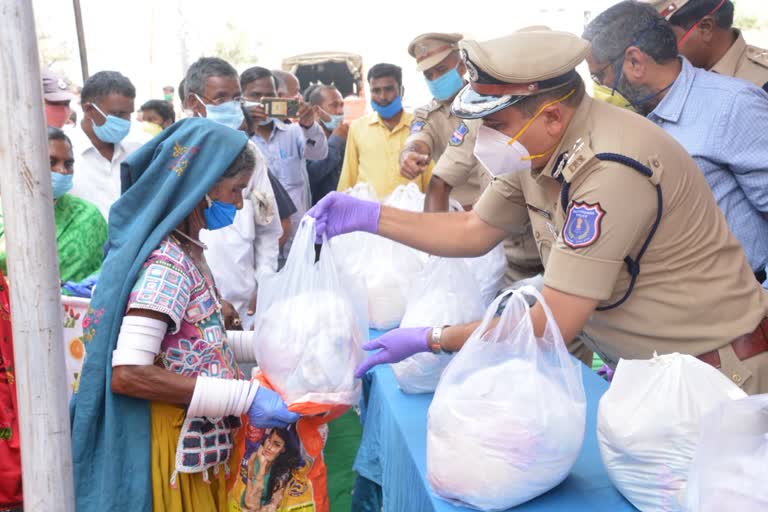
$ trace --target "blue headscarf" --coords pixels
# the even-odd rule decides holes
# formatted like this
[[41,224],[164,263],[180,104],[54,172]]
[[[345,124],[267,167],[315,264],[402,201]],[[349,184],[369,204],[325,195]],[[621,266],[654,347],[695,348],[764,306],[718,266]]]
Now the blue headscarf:
[[199,117],[177,122],[136,151],[122,164],[121,173],[123,195],[111,208],[109,218],[109,249],[90,308],[83,321],[86,355],[77,392],[71,401],[72,443],[76,504],[78,512],[129,511],[152,511],[152,497],[150,455],[150,420],[149,401],[111,393],[112,357],[130,292],[145,261],[169,233],[184,221],[231,164],[247,143],[246,134]]

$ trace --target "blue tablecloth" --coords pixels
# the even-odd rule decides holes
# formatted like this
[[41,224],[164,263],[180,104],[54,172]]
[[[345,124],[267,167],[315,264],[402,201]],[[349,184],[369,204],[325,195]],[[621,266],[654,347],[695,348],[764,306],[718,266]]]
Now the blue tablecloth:
[[[355,463],[355,469],[358,474],[382,486],[385,512],[451,512],[471,510],[456,506],[437,497],[431,492],[426,476],[426,438],[427,412],[433,395],[408,395],[401,392],[389,366],[379,366],[366,376],[364,401],[362,415],[364,425],[362,442]],[[587,397],[587,419],[584,445],[570,476],[560,485],[551,491],[514,509],[516,511],[608,511],[615,512],[636,510],[618,493],[610,481],[601,462],[596,435],[596,418],[599,399],[609,385],[584,365],[583,370],[585,392]],[[372,330],[371,339],[381,334]]]

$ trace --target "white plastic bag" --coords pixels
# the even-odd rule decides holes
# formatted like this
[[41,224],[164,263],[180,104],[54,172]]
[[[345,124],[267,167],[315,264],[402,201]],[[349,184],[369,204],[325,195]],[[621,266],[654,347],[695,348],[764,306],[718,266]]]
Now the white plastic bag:
[[263,278],[259,288],[257,305],[256,352],[259,367],[275,389],[288,404],[307,402],[336,405],[357,405],[361,389],[360,381],[354,378],[354,370],[364,357],[361,346],[367,340],[367,319],[365,297],[357,292],[363,287],[350,282],[337,272],[332,244],[323,243],[319,262],[315,263],[315,241],[314,219],[305,217],[300,224],[285,266],[280,272]]
[[702,419],[698,444],[691,467],[687,489],[687,511],[692,512],[719,512],[731,510],[742,512],[768,512],[768,393],[722,403]]
[[504,286],[506,272],[508,264],[503,244],[501,243],[482,256],[474,258],[466,258],[465,260],[479,287],[486,308],[493,301],[498,293]]
[[[382,330],[392,329],[399,325],[405,312],[407,288],[414,277],[423,267],[427,257],[425,254],[382,237],[365,233],[351,233],[334,238],[334,248],[338,248],[337,254],[341,256],[340,270],[346,275],[362,278],[365,282],[370,327]],[[406,186],[400,186],[387,198],[385,204],[396,208],[419,211],[423,208],[423,195],[413,183]],[[360,184],[346,192],[354,197],[371,200],[376,200],[372,187],[366,184]]]
[[698,439],[701,418],[723,401],[744,398],[745,393],[717,370],[692,356],[675,353],[654,357],[648,360],[619,360],[610,389],[601,398],[598,413],[598,438],[602,460],[610,478],[619,491],[640,511],[683,511],[686,485],[691,461]]
[[[487,310],[483,322],[445,369],[429,411],[427,439],[427,476],[434,491],[441,497],[483,510],[503,510],[523,503],[553,488],[567,477],[581,449],[584,434],[586,406],[580,364],[570,356],[551,313],[540,294],[531,286],[522,290],[504,292]],[[542,305],[547,317],[547,326],[543,338],[535,338],[525,295],[534,295]],[[497,325],[489,329],[489,325],[502,301],[507,296],[509,300]]]
[[[482,302],[478,286],[463,260],[446,258],[431,257],[422,271],[416,276],[409,289],[406,311],[401,323],[401,327],[422,327],[452,325],[476,321],[482,318],[485,306]],[[435,390],[443,370],[453,356],[446,354],[419,353],[391,366],[400,387],[405,393],[430,393]]]
[[[508,265],[503,243],[500,243],[483,256],[472,258],[465,258],[464,260],[478,284],[483,300],[484,307],[489,306],[497,296],[498,292],[504,288],[506,272]],[[454,199],[449,199],[449,211],[458,212],[464,211],[463,206],[459,202]]]

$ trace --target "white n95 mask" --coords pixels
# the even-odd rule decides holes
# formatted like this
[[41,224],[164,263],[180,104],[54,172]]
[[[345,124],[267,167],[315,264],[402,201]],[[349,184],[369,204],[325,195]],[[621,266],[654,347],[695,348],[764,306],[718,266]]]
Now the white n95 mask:
[[485,167],[492,176],[496,177],[501,175],[515,172],[531,170],[531,158],[528,151],[520,142],[516,140],[510,144],[511,138],[496,130],[482,125],[478,130],[475,146],[473,152],[478,161]]

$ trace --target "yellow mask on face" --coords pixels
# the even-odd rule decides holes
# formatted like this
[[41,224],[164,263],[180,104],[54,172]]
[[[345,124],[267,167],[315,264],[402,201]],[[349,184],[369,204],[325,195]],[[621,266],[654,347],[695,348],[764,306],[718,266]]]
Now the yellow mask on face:
[[627,99],[616,90],[613,90],[605,85],[593,84],[593,95],[595,99],[635,112],[636,110]]
[[147,133],[154,137],[164,130],[160,125],[154,123],[146,121],[142,123],[142,129]]

